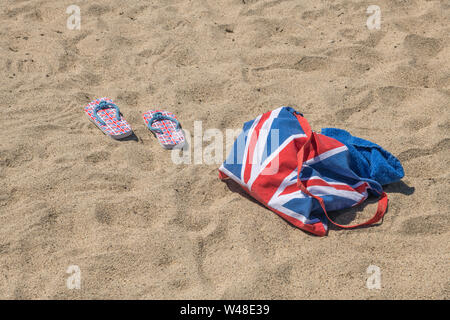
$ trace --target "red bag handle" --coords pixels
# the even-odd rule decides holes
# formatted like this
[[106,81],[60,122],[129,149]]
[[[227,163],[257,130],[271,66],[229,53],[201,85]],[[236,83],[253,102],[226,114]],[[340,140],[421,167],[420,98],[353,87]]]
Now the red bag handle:
[[320,205],[328,220],[333,224],[341,228],[349,229],[367,225],[370,225],[375,223],[382,219],[386,211],[388,202],[388,198],[386,193],[383,191],[378,202],[378,207],[376,212],[373,217],[366,221],[362,223],[353,225],[342,225],[335,222],[329,217],[325,208],[324,202],[322,198],[314,195],[309,192],[300,180],[300,175],[302,166],[304,161],[305,149],[311,142],[313,135],[311,128],[307,120],[301,115],[295,112],[294,114],[299,122],[303,130],[307,136],[307,140],[298,152],[297,154],[298,170],[297,180],[297,184],[301,191],[319,201]]

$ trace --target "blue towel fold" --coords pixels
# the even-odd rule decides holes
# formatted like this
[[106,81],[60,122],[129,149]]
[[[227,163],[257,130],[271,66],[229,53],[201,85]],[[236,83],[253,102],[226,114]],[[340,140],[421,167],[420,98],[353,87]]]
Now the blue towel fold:
[[376,181],[382,185],[384,185],[398,181],[404,176],[404,170],[399,160],[380,146],[369,141],[353,136],[348,132],[344,130],[335,128],[322,128],[321,134],[335,139],[346,145],[348,147],[350,154],[350,166],[354,172],[363,178],[368,178]]

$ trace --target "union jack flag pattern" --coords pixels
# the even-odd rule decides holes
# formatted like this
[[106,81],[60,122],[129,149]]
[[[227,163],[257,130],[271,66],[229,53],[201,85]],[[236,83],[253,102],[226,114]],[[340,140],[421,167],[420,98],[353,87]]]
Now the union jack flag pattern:
[[[375,223],[383,217],[387,206],[387,197],[379,183],[373,180],[360,177],[350,168],[348,148],[340,142],[332,138],[313,132],[305,118],[291,107],[281,107],[275,110],[262,114],[255,119],[244,124],[243,130],[236,140],[227,159],[219,169],[219,178],[224,179],[232,179],[254,198],[292,224],[304,230],[320,236],[326,235],[329,221],[345,229]],[[376,214],[368,221],[354,226],[341,226],[329,219],[327,212],[351,207],[361,203],[368,197],[369,192],[381,196]]]
[[[107,135],[115,139],[120,139],[128,136],[133,133],[131,127],[128,123],[120,114],[120,112],[116,105],[114,104],[112,99],[106,98],[101,98],[93,101],[83,108],[90,120],[99,127],[99,129]],[[103,103],[104,107],[99,108]]]

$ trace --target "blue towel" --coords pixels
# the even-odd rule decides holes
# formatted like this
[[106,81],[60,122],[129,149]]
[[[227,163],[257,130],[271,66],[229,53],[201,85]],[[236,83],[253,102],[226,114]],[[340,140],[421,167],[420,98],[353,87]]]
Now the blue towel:
[[399,181],[404,175],[404,170],[399,160],[380,146],[367,140],[366,140],[353,136],[348,132],[344,130],[335,128],[322,128],[321,134],[335,139],[346,145],[348,147],[350,154],[350,166],[354,172],[363,178],[368,178],[374,180],[383,185]]

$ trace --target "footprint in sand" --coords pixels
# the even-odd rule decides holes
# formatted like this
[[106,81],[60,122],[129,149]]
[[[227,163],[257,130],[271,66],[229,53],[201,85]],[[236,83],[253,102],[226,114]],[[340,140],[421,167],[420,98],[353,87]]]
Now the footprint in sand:
[[90,6],[86,12],[90,15],[96,17],[100,16],[111,11],[111,8],[108,6],[106,5],[94,4]]
[[99,152],[94,152],[85,157],[85,161],[91,163],[96,163],[105,161],[109,159],[111,155],[110,152],[104,151],[97,151]]
[[378,97],[383,105],[397,105],[400,103],[404,102],[406,98],[410,98],[411,96],[412,90],[407,88],[400,87],[394,86],[388,86],[384,87],[381,87],[376,90],[376,93]]
[[94,213],[96,220],[102,224],[107,224],[107,225],[111,224],[112,220],[112,215],[115,213],[110,210],[113,208],[108,207],[103,204],[101,205],[97,205],[95,209]]
[[302,58],[294,65],[294,69],[305,72],[309,72],[324,69],[327,65],[327,58],[318,56],[306,56]]
[[450,138],[440,140],[437,144],[432,147],[428,148],[412,148],[402,152],[399,154],[398,158],[401,162],[405,162],[416,158],[425,156],[446,150],[450,150]]
[[19,167],[32,160],[33,159],[32,150],[23,144],[22,146],[18,146],[11,149],[0,150],[0,167]]
[[400,232],[407,235],[420,235],[437,234],[448,231],[449,220],[443,211],[442,214],[438,214],[416,217],[410,218],[403,222],[401,227]]
[[429,58],[434,56],[442,50],[442,44],[440,40],[434,38],[419,36],[420,35],[410,34],[404,40],[403,44],[409,55],[413,57],[420,58]]
[[345,121],[349,118],[354,114],[363,110],[367,110],[373,102],[374,100],[374,95],[372,90],[370,90],[364,97],[357,102],[355,107],[346,108],[336,111],[335,114],[336,119],[340,121]]
[[432,123],[432,119],[429,117],[423,116],[419,116],[421,117],[412,117],[403,121],[403,125],[407,128],[412,132],[416,132],[424,128],[429,127]]

